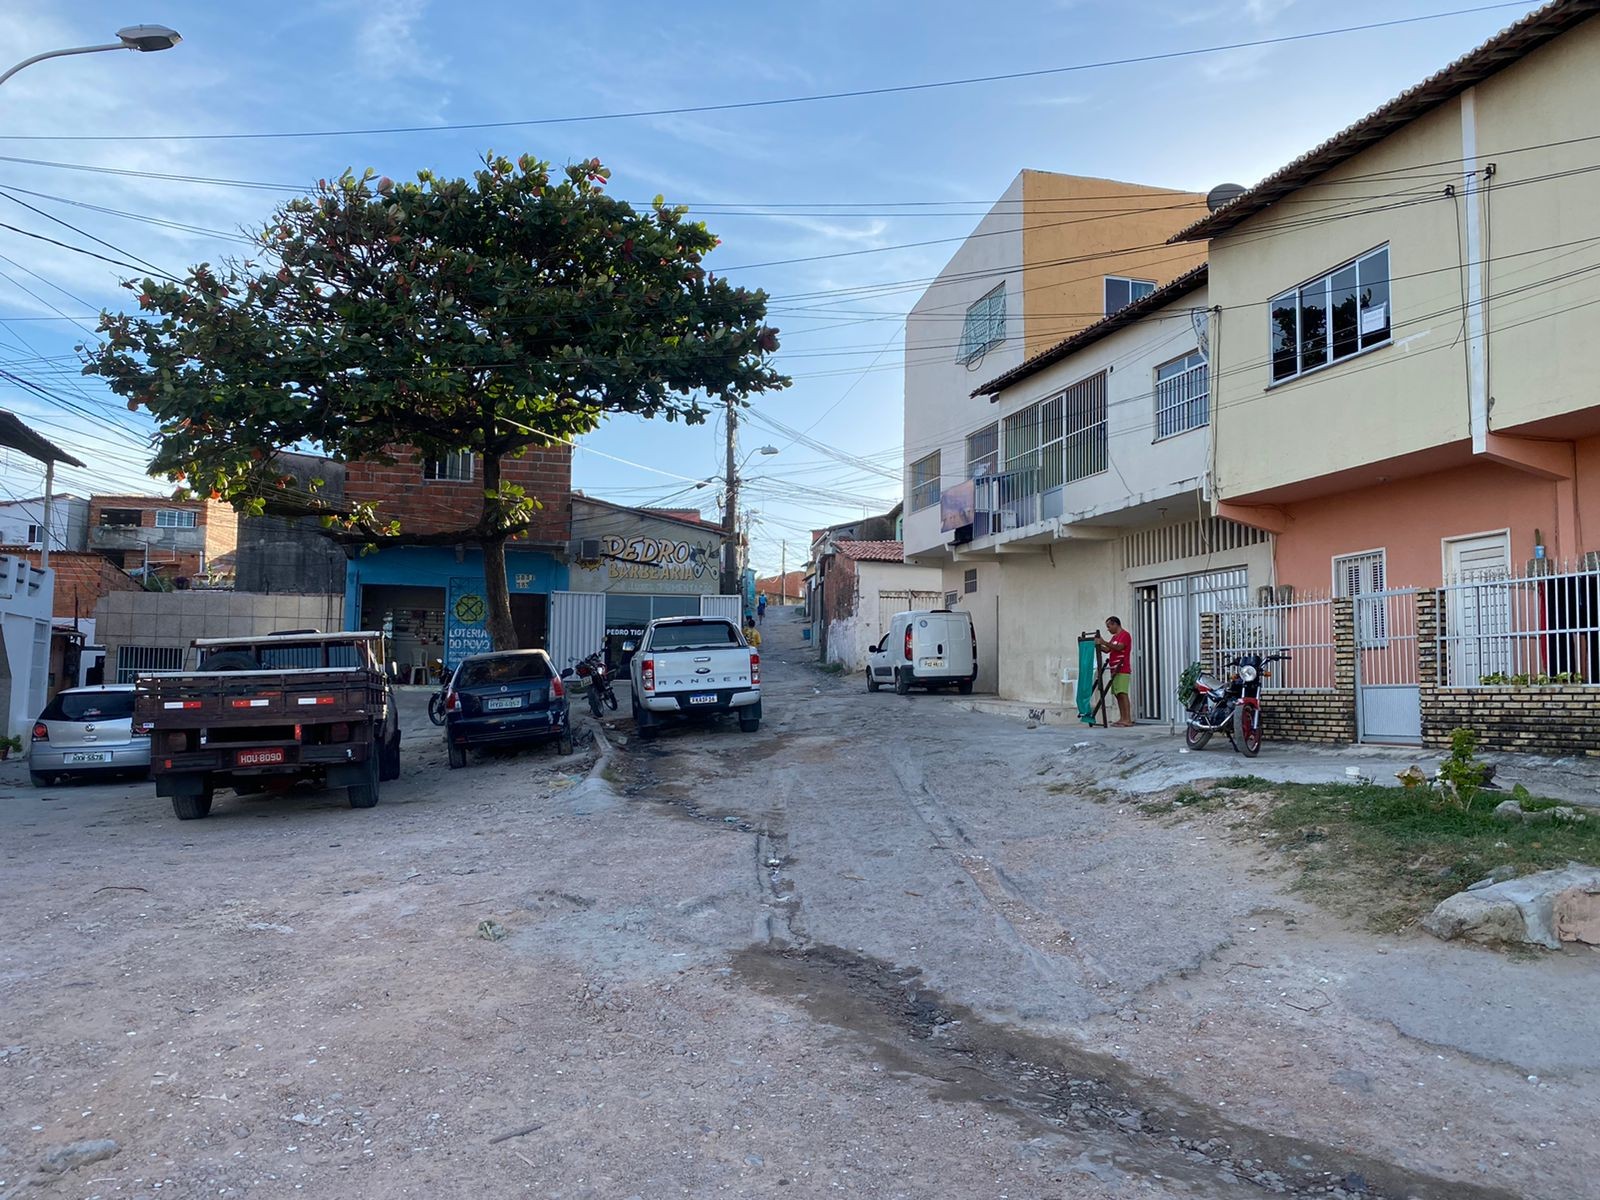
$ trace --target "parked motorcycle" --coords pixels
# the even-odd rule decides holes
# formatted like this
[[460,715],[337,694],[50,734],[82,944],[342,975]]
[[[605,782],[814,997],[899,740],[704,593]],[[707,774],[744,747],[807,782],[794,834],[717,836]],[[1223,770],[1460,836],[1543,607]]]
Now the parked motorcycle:
[[1291,659],[1286,653],[1268,655],[1244,654],[1226,664],[1232,673],[1227,683],[1203,672],[1194,680],[1192,696],[1189,701],[1185,733],[1186,745],[1194,751],[1206,746],[1215,732],[1226,732],[1235,749],[1248,757],[1255,757],[1260,751],[1262,740],[1262,718],[1260,695],[1263,680],[1270,676],[1269,664]]
[[597,718],[602,717],[602,704],[613,711],[617,710],[618,702],[611,680],[611,674],[606,662],[605,650],[601,649],[580,661],[574,667],[564,669],[561,673],[563,677],[570,677],[575,674],[587,683],[588,702],[592,713]]
[[436,692],[429,698],[428,711],[430,721],[437,726],[444,726],[446,719],[446,705],[451,674],[445,670],[443,659],[435,659],[429,666],[429,671],[438,685]]

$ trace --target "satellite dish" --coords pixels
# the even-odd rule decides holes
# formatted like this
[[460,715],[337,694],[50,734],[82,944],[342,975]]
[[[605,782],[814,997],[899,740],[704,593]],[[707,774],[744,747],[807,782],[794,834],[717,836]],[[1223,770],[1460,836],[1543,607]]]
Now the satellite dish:
[[1230,203],[1245,193],[1247,189],[1241,185],[1230,183],[1224,183],[1216,186],[1207,193],[1206,200],[1209,211],[1213,213]]

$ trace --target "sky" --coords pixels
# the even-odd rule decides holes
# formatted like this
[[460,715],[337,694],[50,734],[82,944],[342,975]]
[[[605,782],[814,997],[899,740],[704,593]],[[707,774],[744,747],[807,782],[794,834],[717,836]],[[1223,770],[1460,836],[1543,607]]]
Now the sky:
[[[1019,169],[1032,168],[1201,191],[1223,181],[1251,184],[1529,12],[1526,2],[1373,31],[957,87],[676,115],[592,119],[605,114],[740,103],[1064,67],[1239,43],[1474,7],[1473,0],[1104,0],[991,0],[987,3],[810,0],[803,4],[612,2],[535,6],[510,0],[230,0],[141,0],[141,10],[107,0],[9,0],[0,16],[0,67],[47,49],[105,42],[123,25],[156,21],[181,31],[184,43],[165,54],[101,53],[38,63],[0,89],[0,402],[89,465],[61,472],[58,488],[79,493],[170,489],[143,476],[150,424],[80,370],[79,346],[92,339],[98,313],[132,301],[118,283],[134,272],[92,256],[145,262],[171,273],[245,252],[239,237],[297,191],[348,167],[406,178],[423,169],[465,176],[485,151],[564,162],[598,156],[612,171],[611,194],[643,203],[658,193],[690,207],[723,241],[706,266],[767,294],[791,388],[759,397],[739,425],[754,565],[763,573],[804,562],[812,528],[886,509],[900,496],[903,315]],[[622,418],[586,437],[574,455],[574,487],[621,503],[717,508],[723,431]],[[39,494],[38,464],[0,449],[0,498]],[[575,118],[557,123],[467,131],[439,126]]]

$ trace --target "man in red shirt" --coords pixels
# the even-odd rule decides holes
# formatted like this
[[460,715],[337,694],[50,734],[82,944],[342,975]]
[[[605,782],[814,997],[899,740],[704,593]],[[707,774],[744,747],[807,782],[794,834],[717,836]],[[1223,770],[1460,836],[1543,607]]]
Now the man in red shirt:
[[1131,654],[1133,643],[1132,637],[1124,628],[1119,618],[1112,616],[1106,619],[1105,627],[1110,638],[1096,638],[1097,645],[1108,652],[1108,664],[1112,677],[1110,692],[1116,698],[1119,711],[1119,720],[1113,723],[1115,727],[1132,727],[1130,686],[1131,682]]

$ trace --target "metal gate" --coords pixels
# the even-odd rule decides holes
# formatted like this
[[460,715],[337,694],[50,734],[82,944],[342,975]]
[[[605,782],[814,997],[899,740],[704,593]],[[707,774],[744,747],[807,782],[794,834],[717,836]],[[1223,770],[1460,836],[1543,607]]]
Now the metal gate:
[[557,673],[604,647],[605,642],[606,593],[556,591],[550,594],[548,652]]
[[1358,736],[1362,742],[1421,743],[1420,691],[1416,626],[1416,589],[1391,589],[1357,594],[1352,598],[1355,640],[1355,674]]
[[116,682],[120,684],[136,683],[141,674],[182,671],[184,667],[185,651],[184,647],[131,645],[117,646],[116,657]]
[[741,625],[744,611],[743,597],[737,594],[719,595],[701,595],[700,600],[700,615],[726,618],[736,625]]
[[1136,588],[1135,643],[1134,666],[1138,681],[1137,700],[1140,719],[1173,721],[1178,712],[1177,689],[1180,674],[1200,656],[1200,613],[1224,611],[1244,604],[1248,598],[1248,574],[1246,568],[1231,568],[1194,575],[1167,578]]
[[877,626],[871,640],[874,645],[889,628],[892,619],[896,614],[907,611],[930,610],[947,607],[945,594],[941,591],[927,590],[913,590],[909,591],[878,591]]

